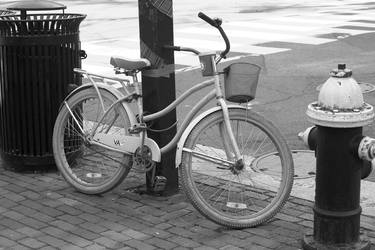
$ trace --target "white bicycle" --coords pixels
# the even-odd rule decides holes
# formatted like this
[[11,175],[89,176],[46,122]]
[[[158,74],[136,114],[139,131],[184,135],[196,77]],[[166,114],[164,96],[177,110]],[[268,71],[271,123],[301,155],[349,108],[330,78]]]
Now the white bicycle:
[[[61,107],[54,127],[53,138],[54,157],[58,168],[66,180],[79,191],[88,194],[97,194],[106,192],[119,185],[132,169],[155,171],[155,162],[160,162],[161,155],[177,146],[176,163],[180,173],[181,184],[188,197],[196,209],[209,219],[219,224],[235,228],[252,227],[267,221],[280,210],[288,198],[292,187],[294,170],[291,153],[285,140],[276,127],[270,122],[250,109],[248,105],[228,105],[226,100],[239,103],[246,103],[254,98],[256,85],[260,68],[254,64],[234,63],[224,69],[225,79],[225,92],[216,65],[229,52],[230,46],[228,39],[222,28],[220,19],[212,19],[200,12],[200,17],[219,30],[226,44],[226,49],[218,55],[214,54],[202,54],[193,48],[170,46],[166,48],[181,51],[189,51],[200,55],[204,75],[212,75],[212,79],[194,85],[164,109],[153,114],[143,114],[141,84],[137,78],[137,72],[149,68],[150,64],[146,59],[132,60],[115,57],[111,57],[111,63],[117,71],[133,77],[133,81],[128,81],[118,78],[111,78],[89,73],[79,69],[74,70],[89,79],[90,83],[78,87],[67,96]],[[160,118],[175,108],[190,95],[207,87],[212,87],[211,91],[194,106],[185,118],[173,139],[165,146],[160,149],[156,142],[146,136],[150,121]],[[155,176],[153,184],[156,189],[162,190],[166,180],[163,176]],[[117,82],[121,84],[125,94],[107,84],[97,82],[98,78],[102,82]],[[198,115],[204,106],[215,99],[218,105]],[[136,111],[132,107],[135,103]]]

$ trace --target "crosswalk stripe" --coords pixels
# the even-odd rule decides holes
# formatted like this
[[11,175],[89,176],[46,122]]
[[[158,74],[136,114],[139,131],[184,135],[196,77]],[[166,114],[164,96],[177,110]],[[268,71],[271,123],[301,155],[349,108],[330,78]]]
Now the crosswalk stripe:
[[[356,1],[346,0],[344,4],[331,3],[312,12],[308,9],[301,9],[301,12],[293,10],[289,13],[280,12],[276,15],[271,15],[267,12],[263,13],[239,14],[237,20],[224,22],[223,26],[231,41],[231,51],[246,54],[270,54],[290,50],[286,48],[265,47],[259,44],[270,42],[281,42],[317,45],[335,41],[341,38],[373,32],[372,28],[375,28],[375,17],[372,12],[365,4],[353,5]],[[88,53],[89,59],[83,64],[87,66],[92,64],[97,73],[100,66],[110,67],[108,62],[111,55],[122,56],[130,58],[139,58],[140,54],[139,47],[139,30],[134,28],[132,34],[126,37],[116,36],[112,38],[87,42],[82,42],[82,47]],[[175,45],[190,47],[203,51],[223,50],[224,44],[216,30],[209,26],[201,23],[190,23],[188,28],[185,23],[178,21],[175,25]],[[199,65],[197,57],[191,54],[175,52],[175,64],[192,66]],[[333,33],[338,34],[336,39],[324,35]],[[103,70],[108,72],[108,68]]]

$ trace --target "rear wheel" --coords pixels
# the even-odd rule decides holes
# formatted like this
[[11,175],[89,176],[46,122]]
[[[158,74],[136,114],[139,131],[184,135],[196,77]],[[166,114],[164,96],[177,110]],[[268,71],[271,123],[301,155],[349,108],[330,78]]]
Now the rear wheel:
[[[56,165],[66,181],[82,193],[91,194],[99,194],[109,191],[118,185],[127,175],[131,167],[131,156],[88,143],[87,137],[99,122],[103,113],[103,107],[97,94],[96,90],[92,87],[77,92],[66,101],[66,105],[63,105],[57,117],[54,128],[53,139],[53,148]],[[127,129],[130,125],[129,119],[125,109],[120,103],[106,115],[104,120],[100,123],[96,131],[119,136],[127,134]],[[116,96],[106,89],[99,89],[103,100],[104,109],[106,110],[117,100]]]
[[234,153],[230,151],[224,125],[224,120],[221,110],[205,117],[193,128],[184,145],[180,170],[180,174],[184,190],[191,202],[203,215],[221,225],[236,228],[242,228],[255,226],[268,220],[280,210],[288,198],[292,187],[294,170],[291,153],[285,140],[276,127],[262,117],[249,110],[241,109],[230,109],[229,112],[231,125],[243,158],[243,164],[234,161]]

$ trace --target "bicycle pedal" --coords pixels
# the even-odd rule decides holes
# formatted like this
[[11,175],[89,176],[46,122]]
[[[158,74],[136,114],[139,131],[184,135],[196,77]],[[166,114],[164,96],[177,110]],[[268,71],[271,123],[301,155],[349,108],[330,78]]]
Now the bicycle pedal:
[[154,182],[153,185],[153,191],[155,192],[159,192],[164,191],[167,181],[166,177],[162,176],[155,176]]

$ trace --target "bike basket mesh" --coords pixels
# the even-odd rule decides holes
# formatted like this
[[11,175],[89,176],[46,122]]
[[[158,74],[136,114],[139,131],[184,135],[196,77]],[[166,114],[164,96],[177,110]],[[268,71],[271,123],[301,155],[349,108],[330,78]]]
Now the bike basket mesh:
[[241,103],[248,102],[255,98],[256,91],[259,77],[260,70],[261,68],[257,65],[249,63],[233,63],[224,69],[224,79],[225,97],[228,101],[232,102]]

